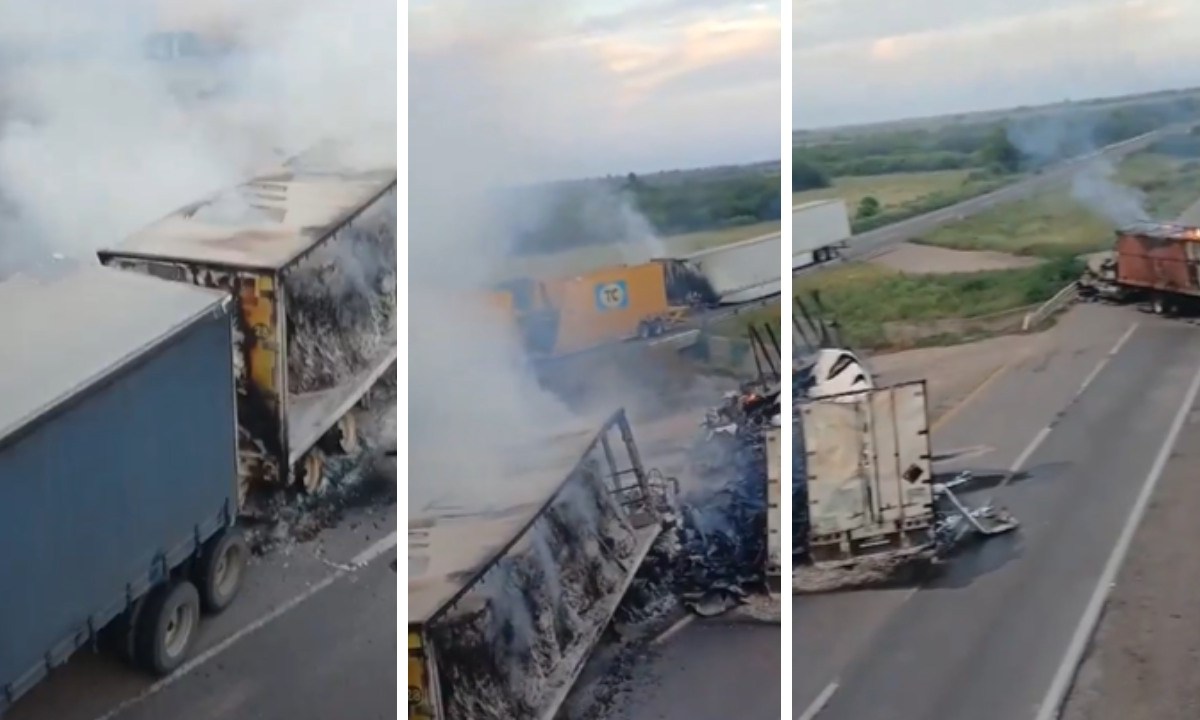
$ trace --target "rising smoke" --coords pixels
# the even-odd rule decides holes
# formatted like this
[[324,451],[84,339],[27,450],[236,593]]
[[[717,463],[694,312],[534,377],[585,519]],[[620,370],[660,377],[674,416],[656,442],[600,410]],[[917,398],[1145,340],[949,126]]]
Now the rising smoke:
[[[531,229],[552,216],[562,197],[542,183],[559,178],[588,144],[584,128],[568,139],[555,131],[563,117],[581,111],[564,105],[570,96],[561,68],[546,67],[535,52],[546,27],[564,18],[561,4],[533,0],[495,5],[448,2],[413,10],[426,31],[410,51],[410,218],[409,225],[410,379],[410,503],[414,513],[435,504],[469,501],[477,507],[506,497],[504,471],[512,451],[575,427],[592,427],[614,407],[611,396],[594,418],[571,409],[540,385],[513,325],[489,303],[488,288],[523,249],[521,243]],[[651,229],[621,197],[596,193],[585,206],[594,220],[640,242],[654,235]],[[617,256],[586,267],[540,266],[538,272],[552,277],[636,258]]]
[[[181,206],[235,183],[329,136],[351,141],[372,133],[371,154],[387,163],[394,157],[396,4],[385,0],[246,1],[126,0],[98,3],[81,0],[48,0],[37,3],[0,4],[0,199],[0,274],[54,251],[84,257]],[[153,33],[194,31],[210,46],[229,48],[227,53],[168,61],[152,59],[144,48]]]

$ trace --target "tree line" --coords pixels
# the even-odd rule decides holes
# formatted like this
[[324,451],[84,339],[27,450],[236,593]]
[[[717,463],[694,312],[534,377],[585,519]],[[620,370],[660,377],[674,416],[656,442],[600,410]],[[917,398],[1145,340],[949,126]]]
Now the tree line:
[[821,145],[798,147],[793,150],[793,192],[826,187],[837,177],[980,168],[995,175],[1035,170],[1046,165],[1140,135],[1200,114],[1200,99],[1190,96],[1127,105],[1109,109],[1096,109],[1083,106],[1065,111],[1020,117],[1000,122],[918,129],[836,140]]

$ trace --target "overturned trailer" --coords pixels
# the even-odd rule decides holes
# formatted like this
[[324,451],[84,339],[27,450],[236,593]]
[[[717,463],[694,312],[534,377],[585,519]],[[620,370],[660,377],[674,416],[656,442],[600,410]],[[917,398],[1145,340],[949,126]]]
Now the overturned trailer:
[[333,163],[296,163],[179,210],[98,255],[104,265],[229,292],[237,300],[235,366],[238,394],[240,496],[252,485],[300,485],[312,492],[323,483],[327,454],[355,452],[358,435],[353,410],[396,361],[396,168],[366,170],[343,168]]
[[427,508],[409,518],[408,717],[421,720],[470,720],[476,718],[524,718],[550,720],[558,710],[666,521],[667,488],[644,470],[625,412],[618,411],[597,431],[572,432],[552,438],[520,452],[511,453],[512,465],[502,470],[506,480],[503,500],[466,502],[459,506]]
[[925,381],[914,381],[886,387],[873,387],[846,393],[818,396],[799,402],[795,416],[793,482],[795,508],[793,589],[797,592],[829,590],[898,578],[900,572],[945,558],[969,536],[986,537],[1016,530],[1017,520],[988,503],[971,507],[952,491],[970,480],[968,475],[946,484],[937,480],[933,474]]

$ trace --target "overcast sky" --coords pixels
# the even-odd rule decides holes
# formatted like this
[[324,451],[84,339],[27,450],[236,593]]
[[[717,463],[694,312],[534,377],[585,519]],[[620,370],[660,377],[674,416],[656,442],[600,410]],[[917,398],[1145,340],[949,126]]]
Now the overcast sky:
[[1200,85],[1200,0],[903,0],[793,0],[793,125],[798,128],[822,127],[1040,103]]
[[480,113],[475,130],[480,133],[497,132],[508,141],[529,144],[529,174],[560,177],[666,169],[777,159],[779,155],[780,73],[780,3],[739,0],[583,0],[567,3],[550,0],[424,0],[410,4],[410,102],[444,107],[447,114],[462,106],[475,107]]

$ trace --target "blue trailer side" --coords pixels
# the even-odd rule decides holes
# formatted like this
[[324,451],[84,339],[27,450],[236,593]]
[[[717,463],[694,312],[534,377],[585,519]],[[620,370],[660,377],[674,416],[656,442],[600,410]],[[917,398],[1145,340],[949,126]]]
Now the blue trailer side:
[[80,268],[0,284],[0,468],[0,665],[0,713],[47,674],[145,596],[193,566],[205,545],[232,525],[237,513],[236,427],[229,303],[220,293],[101,268]]

